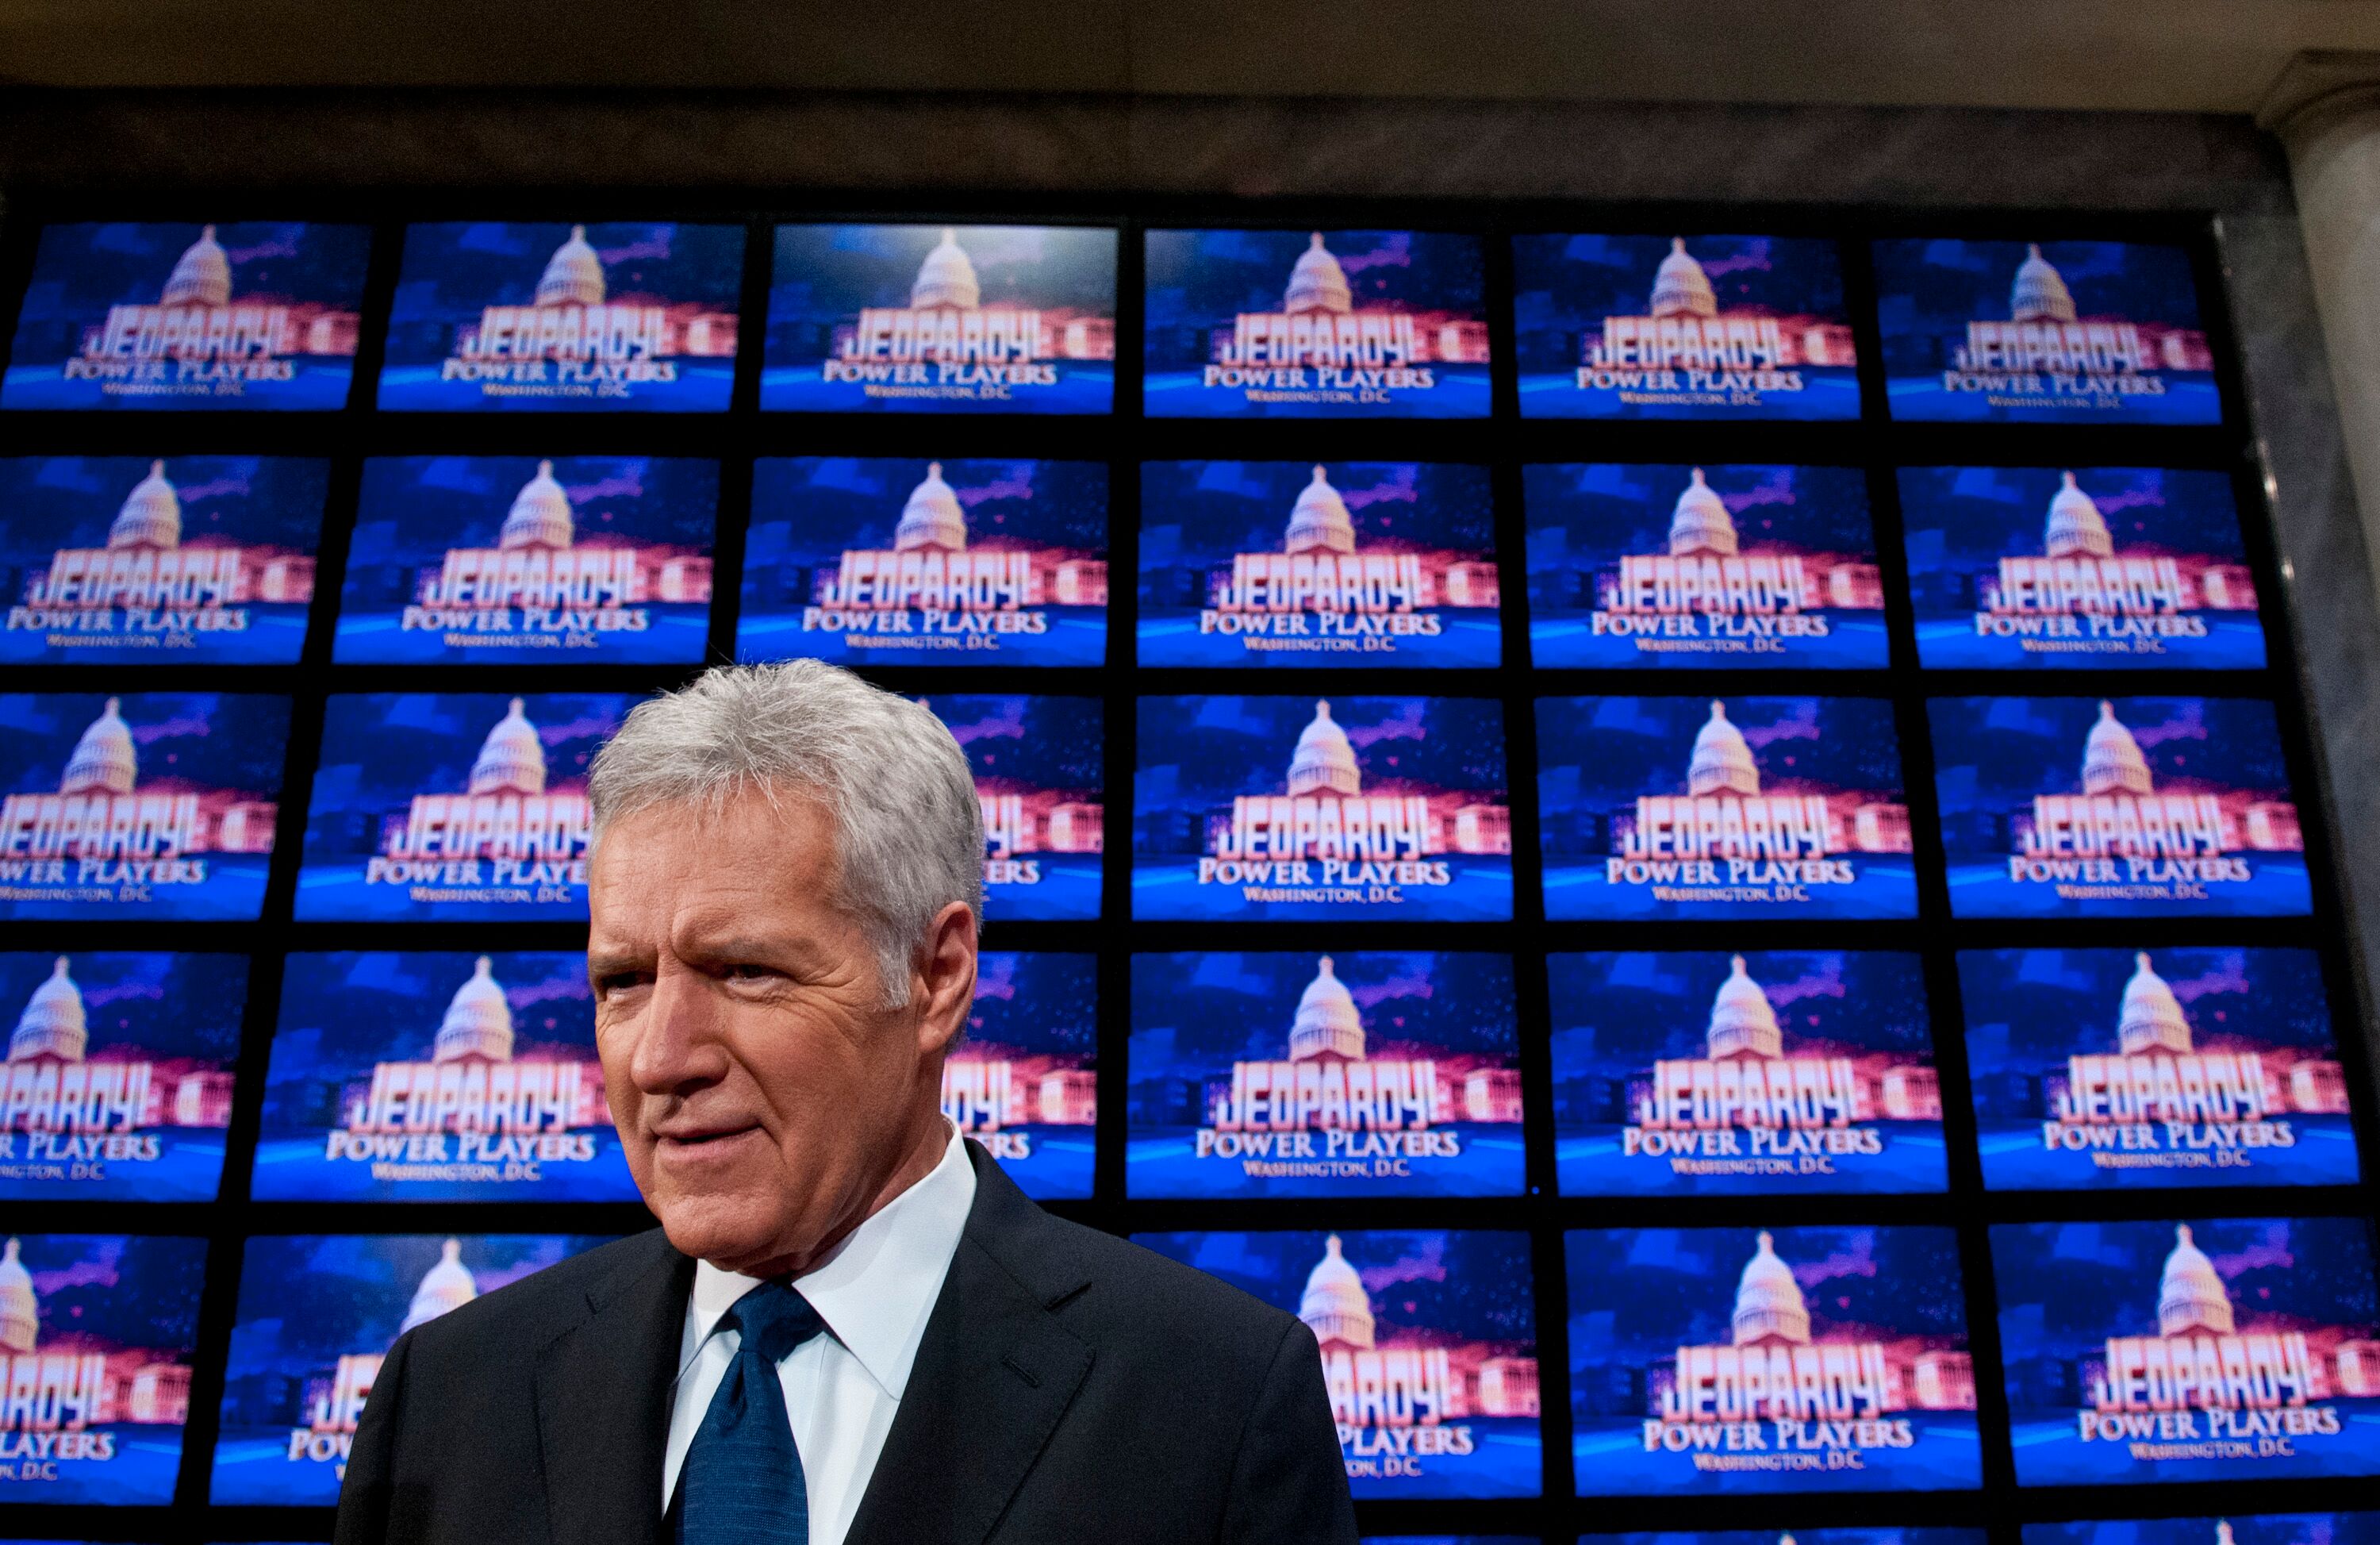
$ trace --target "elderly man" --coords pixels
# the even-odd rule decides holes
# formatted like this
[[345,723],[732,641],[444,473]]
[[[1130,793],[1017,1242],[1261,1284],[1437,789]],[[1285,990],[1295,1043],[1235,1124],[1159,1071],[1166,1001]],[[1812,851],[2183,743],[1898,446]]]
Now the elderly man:
[[671,1541],[695,1545],[1168,1545],[1177,1541],[1354,1545],[1354,1525],[1314,1335],[1292,1317],[1130,1245],[1044,1214],[939,1112],[941,1068],[968,1014],[976,978],[984,838],[970,774],[956,742],[925,709],[826,665],[714,669],[683,691],[639,705],[593,765],[589,967],[609,1102],[638,1187],[662,1226],[552,1268],[406,1333],[389,1352],[355,1438],[336,1523],[339,1544]]

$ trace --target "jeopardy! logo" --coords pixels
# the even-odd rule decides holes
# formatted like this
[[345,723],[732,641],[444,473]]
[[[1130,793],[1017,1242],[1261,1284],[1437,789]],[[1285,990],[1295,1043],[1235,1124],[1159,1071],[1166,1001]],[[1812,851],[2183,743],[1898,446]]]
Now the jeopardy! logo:
[[944,227],[939,243],[927,254],[912,285],[908,307],[865,307],[854,322],[836,326],[832,355],[821,363],[824,383],[860,384],[869,395],[924,396],[993,401],[1008,398],[1014,389],[1056,386],[1062,361],[1113,359],[1114,337],[1112,318],[1008,304],[984,304],[978,274],[953,228]]
[[2290,1114],[2345,1114],[2348,1109],[2343,1070],[2336,1061],[2315,1055],[2273,1062],[2255,1051],[2199,1051],[2182,1002],[2142,952],[2117,1011],[2117,1050],[2070,1055],[2062,1074],[2044,1080],[2047,1109],[2038,1131],[2045,1150],[2089,1154],[2092,1165],[2105,1169],[2251,1168],[2258,1150],[2292,1149],[2298,1138]]
[[2076,302],[2063,276],[2044,256],[2036,242],[2013,275],[2009,319],[1971,320],[1942,379],[1943,391],[1983,395],[1995,406],[2029,406],[2043,399],[2118,409],[2130,398],[2164,395],[2168,385],[2159,370],[2208,371],[2213,366],[2203,334],[2117,319],[2078,320]]
[[710,556],[625,545],[579,543],[571,493],[555,478],[550,458],[516,493],[501,526],[496,547],[448,549],[438,569],[421,576],[416,600],[402,612],[401,630],[443,633],[449,647],[504,646],[559,649],[597,649],[603,634],[645,632],[650,626],[650,602],[706,604],[711,596],[712,565]]
[[[307,1379],[303,1392],[304,1424],[288,1429],[285,1460],[291,1465],[332,1465],[337,1478],[343,1480],[358,1425],[385,1357],[385,1350],[341,1354],[330,1373]],[[480,1291],[469,1269],[463,1263],[461,1240],[450,1237],[443,1242],[439,1261],[420,1279],[397,1330],[387,1338],[390,1344],[399,1336],[476,1298]]]
[[504,988],[493,979],[491,957],[481,955],[472,975],[454,993],[432,1040],[429,1060],[376,1063],[363,1089],[345,1097],[344,1122],[325,1133],[325,1162],[369,1164],[374,1181],[540,1182],[546,1167],[592,1162],[599,1154],[595,1129],[612,1126],[599,1066],[589,1060],[516,1060],[514,1016]]
[[1496,855],[1511,852],[1510,809],[1466,795],[1364,794],[1362,767],[1344,729],[1332,720],[1329,702],[1317,700],[1314,718],[1300,734],[1291,759],[1283,795],[1235,796],[1228,819],[1209,820],[1206,854],[1197,860],[1197,883],[1242,885],[1251,900],[1313,900],[1401,903],[1407,888],[1443,887],[1454,882],[1448,854]]
[[2294,804],[2236,792],[2159,792],[2135,735],[2117,718],[2112,702],[2104,700],[2084,743],[2080,794],[2038,794],[2011,823],[2016,850],[2007,858],[2008,879],[2014,883],[2056,885],[2062,896],[2144,892],[2204,898],[2209,886],[2250,882],[2254,872],[2245,851],[2301,851],[2303,841]]
[[2241,1330],[2224,1279],[2186,1225],[2177,1225],[2174,1247],[2165,1262],[2155,1304],[2159,1331],[2153,1336],[2108,1336],[2095,1359],[2085,1357],[2080,1378],[2088,1403],[2074,1413],[2081,1442],[2122,1443],[2135,1461],[2290,1456],[2300,1439],[2338,1436],[2345,1427],[2332,1397],[2380,1395],[2380,1342],[2313,1332],[2278,1315],[2269,1328]]
[[699,305],[609,300],[605,259],[587,239],[585,225],[573,225],[569,237],[552,252],[538,282],[532,305],[485,306],[476,321],[457,327],[452,352],[441,366],[441,381],[478,383],[486,395],[627,397],[633,385],[674,383],[680,358],[732,358],[736,347],[737,318]]
[[1911,1450],[1919,1441],[1912,1418],[1900,1413],[1913,1410],[1973,1411],[1977,1405],[1972,1357],[1963,1351],[1817,1332],[1795,1271],[1775,1252],[1773,1235],[1763,1230],[1739,1280],[1727,1344],[1680,1345],[1670,1364],[1651,1369],[1647,1386],[1654,1412],[1640,1424],[1643,1452],[1690,1454],[1698,1472],[1864,1469],[1866,1450]]
[[142,787],[133,732],[120,713],[121,700],[112,697],[76,743],[55,794],[10,794],[0,808],[0,891],[50,895],[104,888],[120,897],[147,896],[154,887],[204,885],[211,853],[263,854],[272,850],[277,806],[231,791],[197,789],[176,778]]
[[1725,702],[1715,700],[1690,749],[1684,795],[1644,795],[1612,821],[1620,851],[1604,861],[1608,884],[1651,887],[1662,898],[1706,899],[1710,887],[1728,886],[1727,900],[1742,892],[1757,900],[1805,900],[1809,887],[1854,884],[1858,879],[1857,853],[1906,854],[1913,847],[1907,806],[1855,794],[1763,791],[1761,770],[1742,731],[1728,719]]
[[[998,649],[1002,637],[1046,634],[1049,605],[1103,606],[1107,601],[1108,564],[1067,552],[1006,547],[971,550],[965,506],[936,461],[906,498],[897,523],[892,549],[844,549],[833,570],[820,569],[815,577],[813,602],[802,608],[801,630],[840,634],[853,646],[914,650]],[[994,486],[986,493],[1031,497],[1030,483]]]
[[69,957],[60,955],[51,974],[30,994],[7,1043],[5,1079],[0,1091],[0,1179],[104,1180],[108,1163],[152,1164],[163,1154],[159,1127],[223,1128],[228,1125],[235,1077],[229,1070],[181,1062],[160,1064],[146,1058],[91,1058],[89,1018],[82,991],[71,974]]
[[234,299],[232,257],[217,239],[216,227],[210,224],[176,261],[155,303],[113,304],[101,325],[84,331],[79,353],[64,362],[64,380],[96,382],[104,394],[128,395],[240,395],[249,384],[295,381],[296,357],[352,356],[356,351],[359,320],[356,313],[319,304]]
[[1205,1092],[1205,1120],[1195,1135],[1193,1152],[1197,1161],[1236,1162],[1253,1178],[1357,1178],[1410,1176],[1414,1162],[1463,1157],[1459,1121],[1517,1124],[1521,1116],[1520,1075],[1512,1066],[1443,1066],[1432,1058],[1371,1057],[1363,1013],[1327,955],[1297,1003],[1282,1058],[1233,1061],[1227,1081],[1211,1082]]
[[1765,393],[1798,394],[1805,388],[1802,367],[1852,366],[1856,358],[1849,326],[1814,318],[1791,319],[1746,312],[1721,314],[1707,272],[1675,237],[1670,252],[1658,267],[1645,314],[1605,316],[1598,331],[1585,333],[1574,383],[1580,391],[1617,391],[1626,400],[1756,405]]
[[1973,628],[1979,638],[2014,639],[2026,652],[2164,653],[2168,640],[2204,639],[2210,631],[2201,610],[2254,612],[2258,604],[2252,577],[2243,564],[2200,562],[2188,565],[2174,555],[2153,552],[2118,552],[2102,509],[2068,469],[2048,505],[2041,554],[2002,556],[1993,573],[1980,578]]
[[1834,627],[1824,608],[1879,611],[1883,604],[1880,572],[1870,561],[1822,562],[1794,552],[1740,553],[1741,540],[1731,511],[1697,466],[1674,503],[1665,553],[1622,554],[1615,566],[1596,576],[1597,606],[1590,624],[1593,636],[1633,639],[1639,652],[1786,653],[1791,640],[1826,639]]
[[1281,551],[1233,554],[1229,570],[1212,574],[1197,627],[1200,633],[1240,638],[1248,651],[1396,651],[1400,638],[1438,638],[1441,632],[1440,606],[1495,609],[1500,602],[1499,579],[1492,558],[1427,562],[1420,552],[1362,551],[1347,503],[1319,464],[1290,510]]
[[1280,400],[1334,400],[1382,405],[1393,391],[1429,391],[1437,388],[1436,364],[1487,364],[1490,353],[1485,322],[1454,314],[1356,307],[1344,268],[1317,231],[1308,249],[1295,260],[1279,310],[1238,313],[1229,327],[1214,329],[1202,385],[1247,391],[1251,401],[1272,400],[1272,394],[1289,394]]
[[195,648],[198,635],[247,631],[251,602],[304,606],[314,592],[315,561],[310,554],[211,544],[184,548],[181,493],[166,475],[166,463],[160,458],[123,499],[102,548],[55,550],[47,572],[29,575],[22,603],[9,606],[6,628],[50,633],[52,645],[125,644],[168,649]]
[[1301,1295],[1298,1314],[1319,1343],[1327,1391],[1350,1479],[1426,1476],[1437,1460],[1460,1459],[1480,1451],[1475,1418],[1536,1417],[1541,1405],[1536,1358],[1503,1352],[1489,1344],[1454,1342],[1427,1332],[1381,1330],[1368,1292],[1356,1267],[1345,1259],[1340,1235],[1331,1235]]
[[582,789],[548,791],[548,766],[538,729],[526,718],[524,700],[515,697],[505,716],[489,732],[470,772],[466,792],[417,794],[407,810],[385,817],[378,852],[367,860],[366,883],[407,886],[416,900],[446,899],[438,893],[445,887],[503,886],[502,900],[572,901],[587,882],[587,852],[591,833],[591,811]]
[[108,1348],[87,1335],[57,1335],[66,1345],[42,1349],[41,1307],[31,1275],[20,1259],[20,1241],[11,1236],[0,1251],[0,1381],[8,1393],[0,1408],[0,1478],[20,1481],[56,1480],[60,1463],[113,1461],[119,1457],[119,1433],[110,1429],[124,1425],[180,1427],[188,1420],[191,1369],[171,1355],[140,1348]]
[[1834,1174],[1836,1158],[1876,1157],[1886,1151],[1877,1120],[1940,1122],[1942,1113],[1937,1074],[1928,1065],[1894,1065],[1874,1070],[1852,1057],[1789,1049],[1774,1005],[1738,954],[1713,1001],[1705,1036],[1706,1056],[1657,1060],[1646,1076],[1630,1080],[1631,1124],[1622,1132],[1622,1154],[1661,1160],[1681,1174],[1768,1175]]

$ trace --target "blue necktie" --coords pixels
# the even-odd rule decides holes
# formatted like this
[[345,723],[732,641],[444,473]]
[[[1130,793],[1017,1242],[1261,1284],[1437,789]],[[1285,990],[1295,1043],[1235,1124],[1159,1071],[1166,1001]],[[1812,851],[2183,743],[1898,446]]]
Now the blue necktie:
[[777,1363],[826,1327],[809,1304],[784,1282],[764,1282],[747,1292],[719,1322],[740,1332],[740,1345],[718,1387],[685,1459],[680,1479],[676,1539],[680,1545],[808,1545],[807,1485],[778,1375]]

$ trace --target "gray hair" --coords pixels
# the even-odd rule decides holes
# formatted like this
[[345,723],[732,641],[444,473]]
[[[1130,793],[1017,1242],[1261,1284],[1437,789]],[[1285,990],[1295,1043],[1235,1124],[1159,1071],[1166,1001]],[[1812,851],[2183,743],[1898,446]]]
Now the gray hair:
[[925,707],[820,661],[797,660],[781,663],[712,667],[682,689],[640,702],[593,760],[589,780],[594,842],[614,820],[655,806],[685,803],[715,817],[733,795],[757,790],[774,803],[783,793],[815,798],[833,826],[840,906],[861,922],[877,960],[889,1007],[907,1003],[909,976],[935,916],[952,901],[965,902],[980,926],[985,839],[979,805],[965,754],[947,727]]

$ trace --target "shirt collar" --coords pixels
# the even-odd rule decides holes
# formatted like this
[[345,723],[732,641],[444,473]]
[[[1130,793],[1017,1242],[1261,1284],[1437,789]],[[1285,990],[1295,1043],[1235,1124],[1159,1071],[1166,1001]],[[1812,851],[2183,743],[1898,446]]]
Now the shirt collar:
[[[819,1266],[792,1283],[833,1334],[891,1398],[901,1399],[929,1314],[959,1242],[976,1191],[976,1179],[964,1139],[953,1125],[947,1148],[933,1170],[855,1228]],[[698,1260],[682,1348],[680,1377],[732,1306],[759,1281]]]

